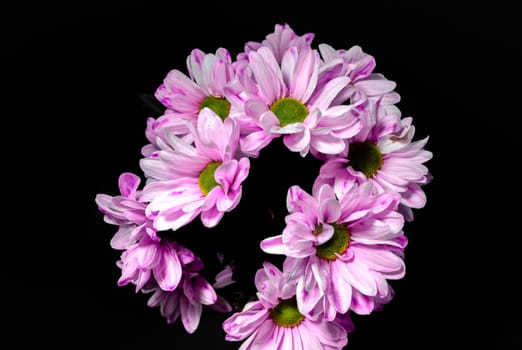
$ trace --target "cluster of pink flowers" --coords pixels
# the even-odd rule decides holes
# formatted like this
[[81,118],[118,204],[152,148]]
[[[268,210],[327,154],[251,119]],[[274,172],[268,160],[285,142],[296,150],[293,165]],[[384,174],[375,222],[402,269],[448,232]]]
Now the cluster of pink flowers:
[[423,208],[427,200],[422,187],[432,179],[425,164],[433,155],[425,148],[428,138],[415,141],[412,117],[402,117],[397,103],[401,100],[394,83],[375,71],[375,59],[357,46],[344,50],[321,44],[312,48],[313,33],[298,35],[288,24],[278,25],[262,42],[248,42],[234,61],[226,49],[220,48],[213,54],[194,49],[187,58],[188,75],[176,69],[169,72],[154,94],[165,108],[162,116],[148,119],[145,134],[149,143],[143,146],[140,164],[145,180],[141,190],[139,175],[124,172],[119,179],[120,195],[97,194],[96,202],[107,223],[119,226],[109,244],[122,252],[118,265],[122,271],[117,285],[133,284],[138,292],[152,293],[148,305],[157,306],[170,324],[180,316],[185,329],[191,333],[197,329],[204,305],[221,312],[232,313],[233,307],[216,291],[234,283],[234,266],[224,265],[211,284],[202,274],[203,261],[190,250],[161,232],[175,231],[196,220],[209,229],[218,225],[225,214],[235,209],[242,199],[242,186],[250,171],[250,159],[256,158],[271,141],[280,137],[289,152],[298,152],[301,157],[315,157],[323,163],[309,192],[296,184],[288,189],[286,225],[281,234],[263,239],[259,247],[264,253],[284,255],[284,263],[279,268],[267,260],[251,278],[257,289],[256,300],[247,302],[241,310],[230,315],[221,325],[227,341],[242,341],[241,349],[341,349],[349,343],[347,335],[354,327],[350,314],[368,315],[393,299],[394,292],[389,281],[400,279],[405,275],[404,251],[408,241],[403,231],[404,222],[413,221],[413,209]]

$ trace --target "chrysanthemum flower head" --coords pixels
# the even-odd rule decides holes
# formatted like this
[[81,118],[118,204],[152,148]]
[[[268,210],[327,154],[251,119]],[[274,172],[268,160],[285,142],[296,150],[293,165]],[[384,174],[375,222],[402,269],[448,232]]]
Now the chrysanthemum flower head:
[[142,148],[142,155],[147,156],[159,149],[158,138],[166,143],[166,133],[176,135],[191,143],[192,139],[186,121],[195,125],[200,111],[208,107],[223,120],[238,113],[232,108],[230,103],[225,97],[224,88],[235,76],[230,54],[225,48],[218,48],[215,53],[205,53],[199,49],[193,49],[187,60],[188,76],[184,73],[177,69],[171,70],[157,89],[154,96],[166,107],[164,114],[156,119],[149,117],[147,123],[146,135],[150,143]]
[[141,192],[138,188],[141,180],[138,176],[128,172],[120,174],[118,183],[121,195],[113,196],[105,194],[96,194],[95,201],[99,209],[104,215],[104,221],[110,224],[120,227],[110,241],[111,248],[122,250],[127,249],[144,235],[148,235],[152,239],[158,240],[157,231],[152,227],[152,223],[146,216],[145,211],[147,203],[140,200]]
[[176,69],[170,71],[155,93],[156,98],[168,108],[178,113],[195,116],[204,108],[207,107],[211,109],[224,120],[228,116],[230,111],[230,104],[224,97],[224,93],[223,88],[234,78],[234,70],[231,63],[231,58],[227,49],[219,48],[215,54],[206,54],[198,49],[194,49],[191,54],[187,58],[187,67],[189,72],[189,76]]
[[320,320],[313,320],[308,318],[299,311],[295,295],[295,284],[285,284],[286,278],[280,270],[269,262],[264,262],[263,267],[257,271],[255,278],[258,300],[247,303],[241,312],[237,312],[223,322],[223,328],[226,333],[226,339],[230,341],[244,341],[241,346],[241,350],[260,349],[341,349],[348,343],[347,330],[340,324],[334,321]]
[[391,114],[383,117],[371,116],[365,119],[373,123],[366,123],[359,133],[346,141],[347,145],[346,150],[336,156],[332,157],[321,167],[319,175],[314,186],[319,187],[326,182],[335,188],[337,192],[342,193],[348,190],[356,183],[372,182],[377,191],[391,190],[401,194],[401,211],[409,222],[413,219],[413,213],[411,208],[423,208],[426,202],[426,197],[422,187],[430,181],[431,177],[427,167],[423,164],[432,157],[432,153],[424,148],[428,140],[428,137],[418,141],[413,141],[415,130],[411,117],[404,118]]
[[308,46],[299,47],[293,46],[284,51],[280,64],[269,47],[262,46],[256,51],[249,51],[248,56],[248,70],[238,77],[235,83],[228,86],[226,92],[228,99],[239,109],[244,108],[244,117],[238,117],[243,129],[249,132],[241,138],[241,151],[250,156],[257,157],[260,150],[270,143],[272,139],[283,136],[283,140],[288,149],[306,156],[310,150],[320,153],[333,154],[341,152],[345,146],[341,137],[352,137],[359,129],[358,120],[349,113],[351,106],[335,105],[331,103],[337,95],[349,82],[349,78],[345,76],[330,77],[327,81],[321,78],[321,60],[317,51]]
[[298,186],[290,187],[287,198],[287,205],[290,213],[286,218],[286,226],[281,235],[267,238],[261,242],[261,247],[266,253],[286,255],[284,270],[291,271],[290,278],[297,281],[297,300],[300,310],[312,317],[324,316],[327,320],[334,320],[338,313],[345,313],[350,310],[362,314],[368,314],[374,309],[375,299],[382,300],[391,293],[387,280],[403,278],[405,270],[402,253],[407,241],[402,231],[403,217],[396,211],[400,198],[396,192],[387,191],[375,196],[371,183],[366,183],[360,186],[355,186],[339,198],[331,187],[326,184],[316,189],[313,196],[307,193]]
[[147,216],[153,219],[154,227],[158,230],[177,229],[185,225],[201,214],[201,222],[208,227],[216,226],[225,212],[233,210],[239,203],[242,191],[241,185],[248,175],[250,163],[248,158],[242,157],[238,161],[235,157],[239,139],[239,128],[234,118],[228,118],[224,121],[209,108],[204,108],[200,113],[195,128],[191,123],[187,124],[194,140],[193,146],[175,135],[167,134],[168,143],[158,142],[161,150],[148,157],[141,160],[141,166],[149,181],[143,190],[143,198],[150,202],[146,209]]

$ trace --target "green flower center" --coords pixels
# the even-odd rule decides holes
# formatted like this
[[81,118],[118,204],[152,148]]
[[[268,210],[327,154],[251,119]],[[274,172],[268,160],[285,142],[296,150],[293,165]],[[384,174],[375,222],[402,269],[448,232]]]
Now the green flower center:
[[224,121],[228,117],[230,110],[231,105],[229,101],[221,97],[207,96],[201,103],[199,108],[200,112],[203,108],[208,107],[214,112]]
[[364,173],[367,178],[372,177],[381,167],[383,163],[383,158],[379,148],[371,142],[367,141],[363,142],[356,142],[350,145],[348,154],[349,164],[356,170]]
[[203,194],[206,196],[214,187],[219,186],[219,183],[216,182],[214,175],[216,170],[222,163],[220,162],[210,162],[205,168],[199,175],[199,186]]
[[[331,224],[334,229],[334,233],[330,240],[316,247],[316,255],[321,258],[328,260],[333,260],[337,259],[336,253],[339,254],[343,254],[347,249],[349,245],[350,238],[350,234],[345,224]],[[318,225],[314,231],[314,234],[318,234],[323,231],[322,225]]]
[[280,300],[279,304],[270,310],[270,317],[274,323],[282,327],[291,328],[296,326],[300,324],[306,317],[300,313],[297,307],[297,302],[295,297],[292,298],[284,300]]
[[297,100],[292,98],[282,98],[271,105],[270,109],[276,116],[280,122],[280,126],[283,127],[290,124],[298,122],[303,122],[309,113],[307,107]]

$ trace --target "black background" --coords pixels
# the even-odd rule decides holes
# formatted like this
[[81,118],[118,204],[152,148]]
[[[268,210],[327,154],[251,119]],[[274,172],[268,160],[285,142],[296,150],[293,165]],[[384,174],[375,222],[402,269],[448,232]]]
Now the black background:
[[[410,242],[406,250],[406,278],[392,283],[397,295],[382,311],[356,319],[356,330],[349,335],[348,349],[451,347],[457,348],[520,349],[521,338],[518,237],[521,233],[516,221],[519,209],[518,140],[521,53],[516,11],[503,3],[460,5],[431,2],[383,4],[345,1],[338,6],[325,1],[309,5],[284,5],[278,2],[257,2],[234,6],[228,4],[148,5],[144,4],[80,5],[24,4],[2,11],[1,20],[3,167],[5,211],[2,254],[3,316],[18,349],[26,342],[46,343],[56,349],[110,348],[115,349],[193,348],[237,349],[240,343],[225,342],[221,324],[225,316],[205,310],[198,330],[189,336],[179,322],[168,326],[157,310],[146,307],[147,296],[134,293],[132,286],[118,287],[119,269],[114,265],[120,253],[111,249],[108,243],[116,227],[105,224],[93,200],[97,193],[117,194],[117,178],[124,170],[139,173],[140,148],[145,144],[145,119],[151,112],[139,96],[153,93],[168,71],[175,68],[186,72],[185,58],[194,47],[210,53],[223,46],[235,56],[247,41],[262,41],[278,24],[289,23],[298,34],[315,32],[314,45],[324,42],[341,49],[357,45],[377,59],[376,71],[395,81],[402,99],[399,106],[404,116],[413,116],[417,139],[430,135],[427,147],[435,156],[427,164],[435,179],[425,189],[429,200],[425,208],[416,211],[415,221],[404,226]],[[260,237],[276,234],[283,222],[286,187],[297,182],[306,188],[317,170],[314,160],[302,160],[273,146],[252,163],[251,174],[244,184],[244,199],[236,210],[225,217],[220,229],[206,231],[196,226],[181,233],[187,241],[198,235],[197,253],[207,256],[217,247],[236,260],[245,289],[254,285],[244,279],[266,259],[276,261],[260,253],[256,244]]]

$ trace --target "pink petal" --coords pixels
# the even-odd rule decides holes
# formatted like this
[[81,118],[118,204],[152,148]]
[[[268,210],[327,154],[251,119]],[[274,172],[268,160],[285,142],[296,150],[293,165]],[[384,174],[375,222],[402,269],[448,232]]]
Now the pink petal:
[[[223,322],[223,329],[227,333],[226,340],[242,340],[250,335],[259,328],[264,321],[268,319],[268,310],[263,308],[261,302],[255,301],[256,302],[247,303],[242,312],[235,313]],[[267,321],[271,322],[273,321],[269,320]]]
[[160,311],[161,315],[171,321],[174,315],[177,318],[179,315],[180,310],[179,305],[180,307],[180,301],[181,293],[178,291],[174,291],[172,292],[163,292],[157,293],[162,296],[160,307]]
[[323,224],[321,233],[317,234],[316,239],[316,245],[320,245],[327,242],[328,241],[332,238],[335,231],[333,227],[329,224]]
[[326,184],[322,184],[324,185],[318,186],[319,187],[313,189],[313,196],[316,198],[319,203],[332,199],[336,199],[336,195],[333,189],[330,185]]
[[383,247],[366,246],[357,244],[354,244],[352,248],[356,257],[359,260],[371,270],[385,274],[387,278],[399,279],[403,277],[405,272],[405,263],[401,258],[389,250],[383,249]]
[[327,289],[330,276],[330,264],[327,260],[321,259],[316,259],[311,265],[312,272],[316,282],[318,286],[321,291],[325,291]]
[[318,214],[319,221],[326,223],[335,223],[340,216],[341,212],[341,208],[339,203],[336,198],[332,198],[319,203]]
[[350,316],[350,313],[347,313],[343,314],[338,314],[335,320],[339,325],[340,325],[349,333],[355,330],[355,326]]
[[391,210],[396,210],[398,205],[401,198],[401,194],[391,191],[386,191],[376,196],[373,202],[372,211],[373,214],[380,214],[384,212],[387,212]]
[[262,114],[259,118],[259,123],[260,125],[267,134],[274,136],[280,136],[278,135],[272,135],[275,129],[276,131],[280,129],[280,123],[276,116],[275,115],[271,110],[268,110],[268,111]]
[[283,139],[284,143],[288,149],[294,152],[301,152],[301,155],[304,156],[308,153],[308,149],[310,144],[310,133],[309,129],[305,129],[300,132],[292,134],[285,135]]
[[286,203],[289,212],[302,212],[307,219],[314,218],[310,221],[316,223],[317,221],[317,203],[315,199],[309,194],[303,190],[297,185],[293,185],[295,186],[290,187],[287,194]]
[[220,211],[217,207],[212,207],[210,208],[205,210],[201,212],[201,214],[200,218],[202,222],[205,227],[210,228],[215,227],[220,221],[224,215],[224,212]]
[[216,113],[209,108],[204,108],[199,112],[197,127],[197,135],[194,135],[194,141],[197,147],[200,152],[204,151],[204,155],[213,160],[219,160],[223,159],[227,148],[229,145],[230,136],[221,119]]
[[161,301],[162,301],[162,297],[163,293],[159,290],[155,290],[151,297],[149,298],[147,302],[147,306],[151,307],[155,307],[159,306]]
[[[251,348],[265,349],[284,350],[278,346],[281,340],[280,331],[281,333],[282,328],[276,326],[271,319],[264,321],[259,327],[253,344],[256,344]],[[245,348],[241,350],[246,350]]]
[[179,112],[197,113],[201,102],[206,96],[199,86],[183,73],[178,70],[173,70],[169,72],[164,80],[164,85],[166,89],[159,88],[155,93],[155,97],[167,107]]
[[214,289],[205,279],[200,276],[195,277],[193,282],[195,294],[195,301],[204,305],[210,305],[215,303],[217,299],[216,293]]
[[160,262],[162,253],[161,248],[158,243],[149,239],[141,240],[136,250],[135,249],[137,263],[140,269],[150,269],[156,267]]
[[292,123],[287,125],[283,127],[277,126],[271,128],[271,132],[274,133],[285,135],[299,133],[305,130],[307,126],[302,123],[296,122],[297,123]]
[[175,231],[191,222],[201,211],[200,209],[189,212],[184,212],[180,210],[166,210],[157,215],[153,222],[154,228],[158,231],[173,230]]
[[236,282],[233,278],[233,268],[231,265],[227,265],[223,270],[216,274],[215,278],[215,282],[212,286],[214,287],[212,288],[218,289],[223,288]]
[[180,302],[181,314],[181,319],[185,329],[188,333],[192,334],[198,327],[200,320],[202,312],[202,305],[198,303],[190,303],[187,299],[182,297]]
[[365,295],[374,296],[377,294],[377,287],[374,279],[373,279],[371,274],[366,267],[354,260],[350,263],[346,264],[343,263],[339,264],[339,272],[346,281],[356,289]]
[[371,74],[369,77],[363,80],[359,80],[356,85],[357,89],[361,90],[366,96],[373,96],[382,95],[389,92],[393,91],[396,87],[396,83],[392,81],[388,80],[381,75],[377,74]]
[[294,327],[289,329],[290,334],[291,332],[292,341],[292,345],[291,349],[294,350],[305,350],[308,348],[308,344],[303,344],[300,333],[299,332],[298,327]]
[[285,254],[286,250],[286,248],[282,241],[282,235],[278,235],[273,237],[267,238],[261,241],[260,243],[260,247],[265,253],[272,254]]
[[128,198],[134,199],[136,194],[137,189],[141,180],[138,176],[132,173],[127,172],[120,175],[119,180],[119,187],[121,195]]
[[360,315],[367,315],[371,313],[374,309],[374,298],[370,296],[363,294],[353,289],[352,298],[351,310],[356,313]]
[[222,58],[218,58],[214,63],[213,70],[212,68],[210,82],[207,87],[210,93],[214,95],[221,96],[224,94],[223,87],[233,78],[234,72],[231,64]]
[[249,52],[248,57],[249,55],[250,68],[260,89],[268,104],[275,102],[281,96],[282,84],[282,77],[279,69],[279,65],[268,48],[261,47],[258,51]]
[[[281,60],[281,70],[284,81],[288,87],[292,81],[294,76],[295,66],[297,61],[298,53],[297,47],[293,46],[288,49],[284,54]],[[292,87],[290,87],[290,95],[295,98],[299,99],[292,91]]]
[[301,309],[304,314],[308,314],[319,302],[324,295],[320,288],[317,285],[312,288],[307,288],[305,281],[301,279],[298,281],[296,289],[296,298],[298,305],[300,311]]
[[239,161],[238,165],[238,169],[236,173],[235,181],[233,182],[231,186],[232,190],[238,190],[241,184],[248,176],[250,168],[250,162],[249,158],[245,157],[242,157]]
[[164,246],[163,252],[161,261],[157,267],[153,270],[154,276],[160,288],[166,291],[171,291],[176,289],[181,279],[182,273],[182,269],[180,261],[178,256],[175,250],[169,246]]
[[317,59],[316,52],[309,47],[303,47],[297,58],[294,74],[290,83],[290,90],[289,94],[293,97],[304,102],[308,101],[316,86],[318,76],[318,72],[317,70],[319,62]]
[[283,350],[290,349],[294,349],[293,343],[292,328],[279,327],[279,334],[277,343],[277,347],[275,349]]
[[[287,226],[283,230],[283,243],[287,245],[290,244],[301,241],[307,241],[314,242],[317,240],[313,232],[315,228],[315,224],[309,225],[308,220],[302,213],[294,213],[288,215],[285,219]],[[306,220],[304,223],[299,221],[299,218]]]
[[114,249],[119,250],[124,250],[130,247],[135,242],[135,238],[130,235],[135,227],[134,223],[127,225],[121,225],[116,233],[112,238],[110,242],[110,246]]
[[216,207],[219,211],[224,212],[228,212],[234,209],[239,203],[242,196],[242,192],[241,187],[240,189],[232,191],[230,191],[226,194],[222,193],[222,194],[218,199],[216,203]]
[[345,150],[346,146],[345,142],[340,138],[336,136],[330,134],[325,135],[311,135],[310,145],[315,151],[325,154],[334,155],[339,154]]
[[221,296],[218,295],[215,303],[211,305],[210,306],[211,309],[217,312],[226,313],[231,312],[233,309],[231,305]]
[[208,72],[205,71],[204,66],[205,54],[202,50],[198,49],[193,49],[190,54],[187,58],[187,67],[190,75],[198,84],[206,87],[207,83]]
[[425,205],[427,200],[424,192],[418,184],[408,184],[407,191],[402,193],[402,198],[401,202],[402,204],[412,208],[418,208],[416,209],[423,208]]
[[309,323],[303,323],[304,327],[295,327],[296,331],[299,332],[300,338],[306,349],[325,349],[323,345],[321,343],[319,339],[317,329],[315,329],[315,327],[311,329],[305,326]]
[[323,111],[330,107],[334,99],[343,88],[346,87],[350,80],[348,77],[336,77],[323,86],[323,87],[318,94],[314,94],[309,103],[309,109],[311,110],[317,108],[322,111]]
[[269,144],[273,140],[274,136],[268,134],[261,130],[260,131],[256,131],[249,134],[241,139],[240,142],[241,151],[245,154],[252,157],[258,157],[259,151]]
[[226,162],[220,165],[215,171],[214,176],[216,181],[223,186],[225,193],[228,192],[230,185],[234,183],[235,176],[238,170],[238,162],[235,158],[231,160]]
[[246,115],[255,119],[256,120],[260,118],[260,116],[269,110],[268,106],[264,103],[259,100],[254,99],[250,99],[245,102],[244,107],[244,111]]
[[351,285],[347,283],[342,283],[346,280],[343,275],[343,269],[339,269],[339,265],[343,262],[335,262],[331,264],[331,287],[330,292],[333,298],[334,305],[337,312],[341,313],[345,313],[350,308],[352,296],[352,289]]
[[143,270],[141,271],[140,271],[136,280],[134,281],[135,285],[135,291],[137,292],[143,288],[148,282],[150,278],[151,274],[151,271],[149,270]]
[[310,323],[306,323],[306,327],[310,333],[316,335],[314,336],[318,338],[322,345],[322,348],[327,349],[342,349],[346,346],[348,342],[346,330],[341,326],[334,322],[323,322],[318,325]]

